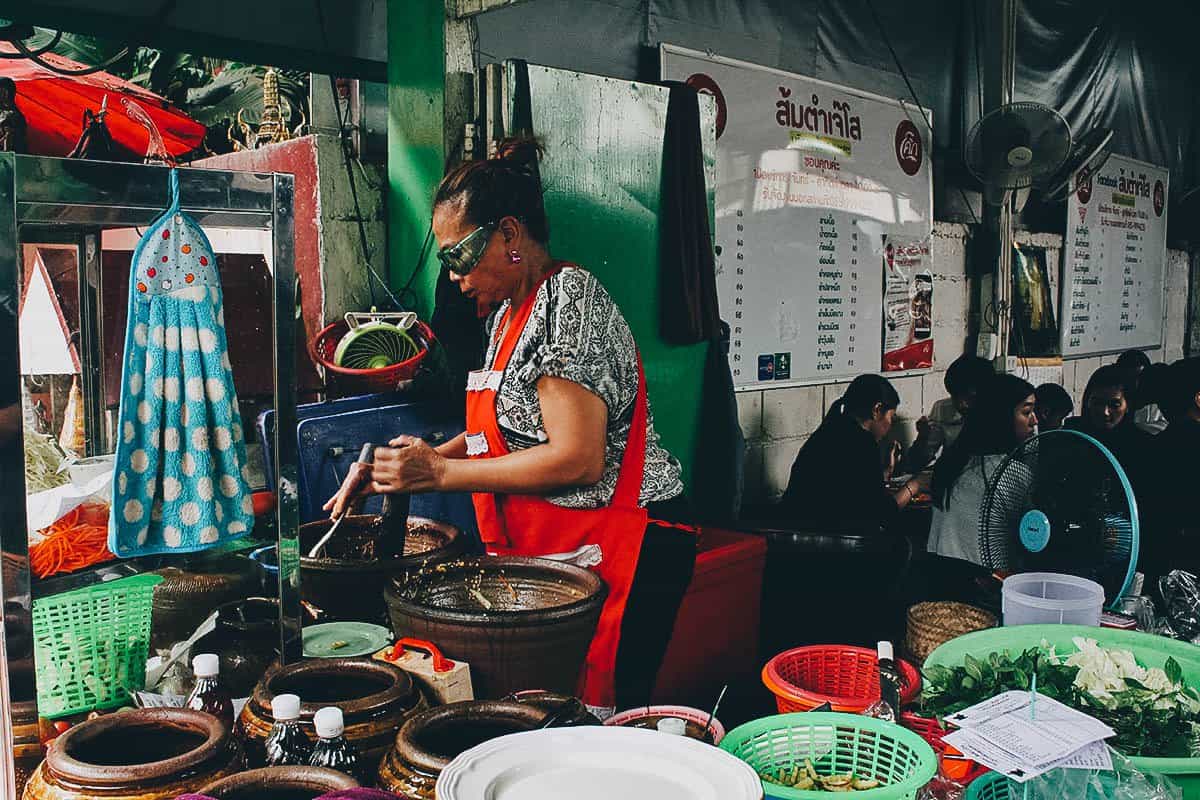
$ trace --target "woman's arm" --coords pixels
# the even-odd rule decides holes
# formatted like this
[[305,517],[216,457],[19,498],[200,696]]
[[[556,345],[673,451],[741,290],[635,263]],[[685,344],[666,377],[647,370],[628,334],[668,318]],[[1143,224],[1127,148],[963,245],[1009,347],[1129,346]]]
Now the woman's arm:
[[439,491],[464,491],[518,494],[543,494],[569,487],[592,485],[603,477],[608,416],[606,403],[581,385],[568,380],[544,376],[536,383],[547,439],[545,444],[497,457],[482,459],[453,459],[410,437],[401,437],[398,448],[381,448],[376,451],[370,491],[377,493]]
[[[466,432],[464,432],[434,449],[440,455],[448,459],[463,459],[467,458]],[[394,440],[388,444],[399,444],[399,440]]]

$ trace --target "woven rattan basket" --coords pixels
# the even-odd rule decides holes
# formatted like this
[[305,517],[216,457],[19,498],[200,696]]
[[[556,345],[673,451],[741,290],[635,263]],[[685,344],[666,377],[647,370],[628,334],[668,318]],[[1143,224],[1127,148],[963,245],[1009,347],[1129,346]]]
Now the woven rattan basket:
[[994,627],[998,624],[996,617],[983,609],[957,602],[923,602],[910,607],[907,614],[906,650],[916,664],[922,664],[928,655],[945,642],[967,633]]

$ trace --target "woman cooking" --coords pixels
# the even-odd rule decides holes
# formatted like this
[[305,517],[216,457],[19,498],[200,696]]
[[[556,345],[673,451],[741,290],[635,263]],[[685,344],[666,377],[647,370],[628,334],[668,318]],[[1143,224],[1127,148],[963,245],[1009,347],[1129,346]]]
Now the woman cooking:
[[[418,439],[402,436],[376,451],[369,492],[472,491],[481,535],[490,552],[536,556],[571,551],[585,544],[599,544],[604,558],[598,569],[610,591],[588,656],[583,700],[598,710],[647,704],[695,563],[696,536],[673,525],[688,518],[678,462],[659,444],[648,402],[638,350],[627,322],[601,283],[585,269],[551,258],[549,231],[536,165],[541,147],[532,139],[503,142],[496,158],[462,164],[443,178],[434,200],[433,231],[440,246],[438,257],[452,281],[490,317],[484,368],[468,376],[466,433],[434,449]],[[340,516],[346,500],[338,496],[325,507]]]

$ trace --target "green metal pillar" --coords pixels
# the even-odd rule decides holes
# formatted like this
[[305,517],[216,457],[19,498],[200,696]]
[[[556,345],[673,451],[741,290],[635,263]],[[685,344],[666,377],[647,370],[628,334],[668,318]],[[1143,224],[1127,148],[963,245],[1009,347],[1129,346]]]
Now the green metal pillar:
[[446,155],[445,130],[445,44],[446,0],[388,0],[388,75],[389,93],[388,150],[388,213],[389,279],[395,289],[410,288],[412,293],[405,299],[422,318],[427,319],[432,315],[437,271],[433,254],[435,248],[431,241],[423,260],[419,258],[429,230],[432,208],[432,196],[442,176]]

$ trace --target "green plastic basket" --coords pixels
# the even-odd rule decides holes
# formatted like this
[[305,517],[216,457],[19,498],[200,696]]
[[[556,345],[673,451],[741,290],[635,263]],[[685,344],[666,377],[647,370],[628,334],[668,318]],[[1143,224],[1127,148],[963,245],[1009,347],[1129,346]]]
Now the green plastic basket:
[[1014,790],[1014,783],[1000,773],[992,772],[987,772],[968,785],[964,794],[964,800],[1020,800],[1020,793]]
[[129,701],[130,693],[143,688],[150,636],[153,589],[163,578],[157,575],[139,575],[35,600],[33,606],[34,648],[39,716],[52,719],[88,711],[118,707]]
[[[728,734],[719,747],[749,764],[760,774],[805,767],[805,759],[810,759],[820,774],[854,773],[856,777],[878,779],[882,785],[878,788],[853,793],[865,800],[911,800],[936,773],[937,760],[931,747],[916,734],[895,724],[853,714],[818,712],[807,712],[771,716],[742,725]],[[802,800],[828,797],[830,793],[786,787],[763,781],[765,797],[783,800]]]
[[[1146,667],[1163,667],[1168,658],[1174,658],[1181,666],[1185,682],[1190,686],[1200,687],[1200,646],[1135,631],[1082,626],[1052,625],[1027,625],[995,628],[968,634],[949,641],[938,648],[926,659],[925,666],[962,666],[968,653],[982,660],[993,652],[1009,651],[1014,654],[1039,645],[1044,639],[1062,655],[1074,652],[1073,637],[1092,638],[1105,648],[1130,650],[1139,663]],[[1166,775],[1182,789],[1184,800],[1200,800],[1200,758],[1165,758],[1131,757],[1131,761],[1141,771]]]

